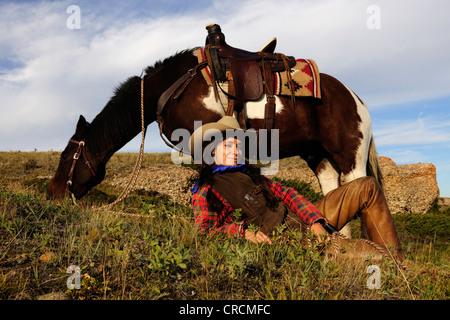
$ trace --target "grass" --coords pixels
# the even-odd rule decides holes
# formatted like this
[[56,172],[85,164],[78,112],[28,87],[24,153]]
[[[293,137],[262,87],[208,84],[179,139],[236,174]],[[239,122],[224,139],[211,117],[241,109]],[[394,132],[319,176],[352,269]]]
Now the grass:
[[[203,235],[194,227],[192,209],[170,202],[168,198],[155,192],[136,190],[115,209],[142,214],[143,218],[128,217],[102,210],[93,210],[91,206],[111,203],[120,192],[106,180],[79,202],[87,206],[75,206],[68,200],[57,203],[45,199],[44,193],[57,166],[59,154],[55,152],[9,152],[0,154],[0,299],[33,299],[50,292],[61,292],[73,299],[83,300],[106,299],[197,299],[201,300],[218,299],[340,299],[449,299],[449,256],[448,247],[450,223],[450,209],[436,207],[427,215],[413,214],[393,216],[405,251],[407,271],[399,271],[389,260],[381,263],[381,289],[367,289],[367,267],[371,264],[368,260],[352,264],[324,258],[316,250],[303,247],[296,242],[297,234],[274,238],[272,246],[251,243],[243,239]],[[116,154],[108,165],[108,177],[116,172],[131,171],[136,154]],[[144,166],[170,164],[170,154],[145,154]],[[67,272],[72,265],[80,268],[80,289],[68,289],[67,281],[71,274]],[[299,189],[312,201],[321,197],[302,182],[282,181]],[[357,234],[359,221],[355,221],[352,227]]]

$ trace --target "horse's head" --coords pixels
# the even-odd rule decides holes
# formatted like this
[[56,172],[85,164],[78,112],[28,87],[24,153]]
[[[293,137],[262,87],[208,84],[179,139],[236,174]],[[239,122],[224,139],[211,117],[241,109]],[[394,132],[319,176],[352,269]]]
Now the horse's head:
[[75,133],[72,137],[61,155],[58,167],[52,180],[47,190],[47,197],[50,199],[60,199],[70,192],[78,199],[85,195],[89,190],[103,180],[105,173],[105,164],[95,157],[91,150],[89,150],[89,142],[86,137],[89,127],[89,123],[81,115],[77,124]]

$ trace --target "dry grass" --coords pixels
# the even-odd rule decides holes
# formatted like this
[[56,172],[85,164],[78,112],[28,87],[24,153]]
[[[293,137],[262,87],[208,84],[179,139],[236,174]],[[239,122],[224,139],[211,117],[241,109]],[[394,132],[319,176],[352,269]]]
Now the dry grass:
[[[44,192],[57,165],[59,154],[55,152],[36,153],[10,152],[0,154],[0,295],[0,299],[33,299],[51,292],[61,292],[74,299],[343,299],[449,299],[448,237],[449,233],[449,210],[436,210],[428,215],[394,216],[405,251],[407,270],[400,272],[389,260],[381,264],[381,289],[368,289],[367,285],[369,261],[352,264],[324,258],[315,250],[302,247],[295,240],[297,235],[275,238],[273,246],[253,244],[243,239],[201,235],[194,226],[191,208],[173,203],[157,193],[136,190],[117,208],[152,217],[144,219],[130,218],[76,206],[67,200],[57,203],[45,200]],[[102,204],[111,202],[120,191],[105,182],[98,186],[82,200],[82,204]],[[131,170],[137,154],[116,154],[108,165],[108,175]],[[77,265],[81,271],[81,288],[71,290],[67,288],[67,267]],[[144,165],[170,164],[170,154],[145,154]],[[354,232],[358,233],[358,221],[353,224]]]

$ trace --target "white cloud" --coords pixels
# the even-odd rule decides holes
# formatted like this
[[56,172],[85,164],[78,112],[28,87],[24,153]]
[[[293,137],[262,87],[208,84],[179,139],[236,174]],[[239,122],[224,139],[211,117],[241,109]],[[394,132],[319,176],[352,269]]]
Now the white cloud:
[[443,118],[433,115],[412,120],[398,119],[387,120],[374,124],[374,134],[377,145],[381,147],[417,145],[426,145],[450,143],[450,120],[448,116]]
[[[221,24],[231,45],[257,50],[273,36],[278,37],[278,51],[298,57],[311,58],[317,62],[321,71],[332,75],[344,82],[371,106],[377,106],[431,98],[450,94],[450,65],[446,61],[450,53],[450,34],[444,30],[450,30],[450,21],[446,16],[450,5],[448,1],[440,0],[428,1],[394,1],[380,0],[375,2],[370,0],[362,1],[335,0],[321,1],[277,1],[275,6],[273,1],[243,1],[241,6],[235,7],[235,11],[228,9],[229,14],[228,19]],[[380,8],[381,30],[371,30],[367,28],[367,7],[375,4]],[[223,7],[230,3],[225,1]]]
[[[183,31],[183,26],[196,24],[191,17],[181,18],[175,26],[170,25],[173,21],[154,20],[131,22],[120,30],[113,26],[96,35],[83,30],[68,30],[64,22],[67,16],[64,6],[52,5],[42,6],[31,12],[18,5],[7,5],[5,10],[9,18],[3,20],[3,24],[10,25],[10,19],[19,18],[18,27],[11,32],[10,36],[14,41],[3,37],[1,46],[6,46],[10,54],[23,63],[23,67],[10,70],[0,75],[1,115],[0,126],[0,149],[62,148],[72,133],[79,114],[83,114],[91,120],[107,102],[115,87],[129,76],[139,75],[146,66],[175,52],[180,46],[174,45],[166,39],[175,39],[179,42],[194,43],[192,34],[184,37],[178,37]],[[52,141],[53,145],[44,145],[44,141]],[[40,132],[41,137],[36,137],[35,132]],[[29,3],[28,10],[33,5]],[[58,129],[64,130],[62,134]],[[24,140],[21,144],[19,139]],[[32,140],[35,145],[31,146]]]
[[397,164],[409,164],[414,163],[427,162],[428,160],[426,156],[421,152],[416,150],[406,149],[402,149],[398,150],[391,150],[389,153],[389,158],[390,158]]
[[[449,53],[449,21],[446,17],[450,4],[444,1],[377,1],[381,11],[381,30],[369,30],[366,25],[367,8],[373,1],[324,0],[320,1],[292,1],[244,0],[237,6],[234,0],[212,1],[207,7],[191,11],[186,15],[164,11],[163,4],[147,16],[138,12],[141,7],[145,13],[153,11],[143,2],[128,3],[79,1],[81,10],[81,30],[66,29],[67,9],[71,2],[49,2],[1,3],[0,8],[0,28],[8,31],[0,33],[0,49],[14,64],[14,68],[0,65],[0,106],[2,114],[0,121],[0,150],[37,148],[62,149],[73,131],[79,114],[84,114],[88,120],[92,119],[108,101],[114,87],[131,75],[139,75],[143,68],[182,49],[203,45],[206,35],[205,25],[213,22],[220,23],[230,45],[256,51],[273,36],[278,37],[278,52],[316,60],[320,70],[337,77],[348,85],[371,106],[450,94],[450,65],[445,62]],[[396,128],[384,128],[378,133],[377,144],[412,143],[439,136],[447,142],[448,135],[440,131],[449,127],[431,128],[428,123],[421,135],[416,132],[417,123],[394,123]],[[130,7],[135,8],[133,12],[127,11]]]

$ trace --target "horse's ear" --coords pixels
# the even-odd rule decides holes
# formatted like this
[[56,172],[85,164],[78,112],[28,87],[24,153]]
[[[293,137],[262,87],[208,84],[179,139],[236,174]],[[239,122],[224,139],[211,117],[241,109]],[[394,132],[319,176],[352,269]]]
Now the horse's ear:
[[89,124],[86,120],[83,115],[80,115],[76,128],[76,130],[75,134],[81,134],[85,131]]

